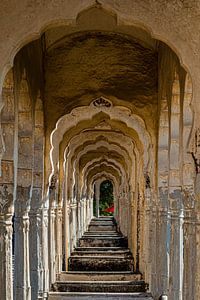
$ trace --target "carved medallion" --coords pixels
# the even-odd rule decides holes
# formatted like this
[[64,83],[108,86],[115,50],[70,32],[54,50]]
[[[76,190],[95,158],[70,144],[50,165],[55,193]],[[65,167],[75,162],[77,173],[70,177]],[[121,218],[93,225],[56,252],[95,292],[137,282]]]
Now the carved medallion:
[[112,102],[103,97],[100,97],[92,101],[92,105],[96,107],[100,107],[98,108],[104,107],[108,108],[112,107]]

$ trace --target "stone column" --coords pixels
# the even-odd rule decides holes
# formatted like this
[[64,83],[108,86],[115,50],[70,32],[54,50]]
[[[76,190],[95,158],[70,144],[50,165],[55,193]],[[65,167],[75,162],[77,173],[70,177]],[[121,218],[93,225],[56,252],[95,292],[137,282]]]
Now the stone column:
[[[197,214],[196,212],[197,217],[196,224],[196,245],[195,249],[196,255],[195,259],[194,258],[193,256],[193,261],[195,260],[195,267],[193,270],[194,276],[194,287],[195,285],[194,292],[194,298],[192,299],[198,299],[198,298],[200,294],[200,271],[199,273],[200,265],[200,212],[199,210]],[[183,299],[186,300],[186,298]]]
[[31,205],[29,214],[30,222],[30,243],[29,241],[30,247],[30,269],[31,291],[31,295],[32,299],[43,299],[43,275],[44,275],[42,255],[42,206],[42,201],[41,203],[42,196],[42,192],[41,188],[34,188],[32,192]]
[[58,273],[62,271],[63,254],[62,253],[62,218],[63,211],[61,206],[60,206],[56,208],[56,273]]
[[13,207],[13,196],[7,190],[7,186],[3,186],[3,188],[0,194],[0,291],[2,300],[13,300],[13,283],[12,268],[13,270],[12,261],[12,239],[13,229],[12,225]]
[[42,252],[43,270],[43,299],[47,299],[48,295],[49,287],[49,259],[48,246],[47,248],[48,242],[48,229],[49,219],[48,211],[47,207],[43,207],[42,212]]
[[170,208],[170,225],[171,225],[169,237],[170,239],[170,258],[169,279],[169,299],[176,300],[182,300],[183,275],[183,216],[184,218],[182,207],[182,196],[181,189],[177,187],[171,190],[169,194]]
[[56,239],[55,230],[56,206],[56,192],[54,187],[50,187],[49,192],[49,281],[50,285],[56,281]]
[[99,208],[100,194],[100,184],[97,180],[95,183],[95,193],[96,207],[96,216],[98,219],[99,215]]
[[28,215],[30,208],[30,187],[25,187],[17,186],[17,198],[15,204],[15,262],[16,260],[15,269],[15,300],[31,300],[30,272],[29,259],[29,215]]
[[88,199],[85,200],[87,204],[86,206],[87,208],[87,228],[88,230],[88,226],[89,224],[91,219],[90,210],[90,200]]
[[183,196],[184,206],[184,215],[183,234],[184,252],[183,259],[184,257],[183,265],[184,269],[183,288],[183,298],[181,298],[185,300],[190,299],[197,299],[199,295],[195,297],[195,287],[196,283],[195,281],[196,277],[199,272],[199,263],[197,257],[197,250],[196,246],[198,245],[197,236],[196,236],[198,224],[197,219],[198,221],[198,214],[196,217],[195,208],[195,201],[194,194],[185,192]]
[[[156,264],[157,264],[156,268],[157,278],[157,288],[158,296],[165,295],[169,294],[168,293],[169,273],[168,267],[169,245],[169,238],[168,233],[170,229],[168,221],[168,212],[167,208],[160,206],[162,207],[158,207],[158,216],[157,237],[157,260]],[[167,205],[168,196],[167,194],[163,196],[163,202],[166,195],[166,202],[165,202]]]
[[80,238],[82,233],[81,232],[81,224],[82,226],[81,217],[81,200],[82,202],[81,198],[80,198],[77,205],[77,215],[78,213],[77,220],[78,224],[77,228],[78,227],[77,229],[78,233],[77,238]]
[[83,201],[85,200],[81,199],[80,202],[80,225],[81,237],[83,235],[84,231],[84,225],[83,227],[84,223],[84,205]]
[[65,198],[64,205],[64,244],[65,258],[64,256],[65,264],[65,270],[68,270],[68,260],[70,253],[70,247],[69,243],[70,237],[70,208],[68,203],[66,199]]
[[71,251],[73,251],[76,246],[76,239],[77,235],[76,237],[77,227],[77,217],[76,213],[77,209],[77,205],[75,204],[74,203],[71,207],[72,218],[71,227],[71,242],[70,240],[71,246]]
[[93,210],[93,206],[94,202],[93,204],[94,201],[92,196],[89,200],[90,204],[90,221],[92,219],[94,214]]

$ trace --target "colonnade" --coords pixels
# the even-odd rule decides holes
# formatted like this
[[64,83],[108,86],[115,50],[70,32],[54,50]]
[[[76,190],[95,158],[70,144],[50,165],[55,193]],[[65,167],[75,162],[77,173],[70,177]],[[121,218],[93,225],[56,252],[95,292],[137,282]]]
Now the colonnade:
[[[181,66],[175,55],[166,47],[161,62],[162,67],[158,77],[158,103],[154,104],[157,111],[157,120],[152,120],[144,108],[144,114],[128,101],[118,99],[113,96],[94,96],[83,105],[77,101],[70,109],[62,112],[60,117],[51,126],[46,123],[47,115],[44,98],[45,91],[30,78],[30,70],[16,60],[13,68],[6,76],[2,93],[4,104],[1,114],[0,140],[1,154],[0,203],[0,291],[3,300],[24,300],[47,299],[51,284],[55,282],[57,274],[68,269],[68,258],[86,229],[94,213],[93,208],[94,190],[98,201],[101,181],[108,180],[112,181],[114,192],[114,215],[119,229],[128,239],[128,244],[134,256],[134,268],[143,274],[145,281],[149,283],[150,290],[156,299],[165,294],[170,300],[197,299],[200,278],[198,272],[200,252],[198,243],[199,227],[199,160],[199,132],[193,130],[194,114],[192,107],[192,84],[191,79]],[[171,69],[167,69],[169,56]],[[96,214],[98,217],[98,204]]]

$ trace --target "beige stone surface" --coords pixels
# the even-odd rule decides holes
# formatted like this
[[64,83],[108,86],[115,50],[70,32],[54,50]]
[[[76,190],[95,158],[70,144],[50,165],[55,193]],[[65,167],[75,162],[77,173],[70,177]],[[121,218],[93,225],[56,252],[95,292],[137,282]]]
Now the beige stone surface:
[[[2,0],[0,4],[0,86],[1,94],[0,155],[0,208],[0,299],[13,300],[12,289],[12,245],[15,256],[15,275],[19,275],[14,282],[14,300],[47,300],[47,294],[63,267],[68,267],[67,259],[86,229],[93,215],[93,197],[97,200],[96,214],[98,215],[99,188],[102,181],[107,179],[112,182],[114,190],[115,217],[119,228],[127,238],[135,260],[135,268],[141,272],[155,299],[168,294],[168,300],[198,300],[200,287],[199,268],[199,202],[200,144],[199,118],[200,70],[200,0],[97,0],[44,0],[40,1],[28,0]],[[12,243],[13,221],[15,232],[15,244]]]

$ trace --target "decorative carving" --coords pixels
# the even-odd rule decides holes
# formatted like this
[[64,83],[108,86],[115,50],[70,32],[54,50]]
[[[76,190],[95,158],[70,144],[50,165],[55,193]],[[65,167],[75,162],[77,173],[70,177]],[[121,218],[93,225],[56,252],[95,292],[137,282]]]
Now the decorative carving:
[[102,130],[110,130],[113,128],[105,121],[103,121],[101,122],[95,126],[95,129]]
[[1,189],[0,192],[0,214],[12,213],[13,201],[13,196],[12,194],[8,192],[8,188],[7,185],[3,185],[2,191]]
[[1,126],[0,129],[0,176],[2,176],[1,167],[1,161],[6,151],[6,150],[3,134]]
[[17,198],[15,203],[16,211],[17,213],[21,214],[25,214],[29,211],[30,207],[30,191],[31,187],[30,186],[28,187],[17,186]]
[[95,99],[92,103],[93,106],[98,107],[103,107],[110,108],[112,106],[112,102],[111,102],[103,97],[98,97],[100,98]]
[[196,169],[196,173],[200,173],[200,130],[198,127],[195,132],[193,141],[192,145],[192,149],[191,153],[194,160]]
[[43,189],[39,188],[34,187],[32,191],[31,204],[31,209],[32,211],[36,211],[41,208],[42,204],[42,190]]
[[56,175],[52,175],[50,184],[49,188],[51,189],[55,189],[56,187],[57,179]]
[[193,209],[195,206],[195,196],[192,190],[186,189],[184,190],[183,191],[183,200],[184,208],[187,209]]
[[146,189],[151,188],[150,182],[150,178],[147,172],[145,175],[146,187]]

